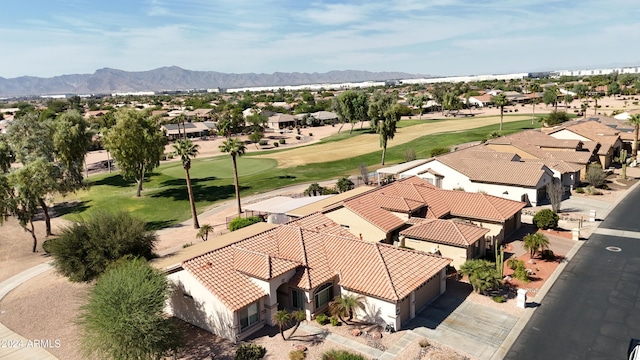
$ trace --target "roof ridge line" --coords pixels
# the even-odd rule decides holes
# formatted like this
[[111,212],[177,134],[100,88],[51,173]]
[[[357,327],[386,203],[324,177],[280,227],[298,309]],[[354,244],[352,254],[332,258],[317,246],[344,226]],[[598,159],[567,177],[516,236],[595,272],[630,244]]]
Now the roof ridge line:
[[[300,238],[300,243],[302,247],[303,259],[304,263],[302,264],[307,268],[309,268],[307,253],[304,238],[302,232],[302,228],[298,226],[298,230]],[[307,285],[310,290],[311,288],[311,284],[310,273],[311,272],[307,271],[307,277],[306,275],[307,281]]]
[[451,222],[451,223],[455,229],[455,230],[467,244],[467,245],[471,245],[470,244],[468,240],[460,230],[460,229],[456,223],[452,221]]
[[488,197],[487,194],[483,194],[482,192],[482,194],[485,199],[496,212],[503,218],[505,217],[504,214],[499,211],[493,203]]
[[376,249],[376,253],[377,253],[379,258],[383,265],[385,274],[387,279],[388,279],[390,286],[396,299],[399,300],[399,297],[395,288],[395,286],[392,280],[389,272],[388,267],[380,250],[379,243],[374,243]]

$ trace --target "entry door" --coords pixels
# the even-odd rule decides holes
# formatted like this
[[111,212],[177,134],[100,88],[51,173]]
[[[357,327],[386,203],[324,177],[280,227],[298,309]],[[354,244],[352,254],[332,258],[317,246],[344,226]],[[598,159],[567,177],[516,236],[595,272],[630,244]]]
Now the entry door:
[[304,308],[303,303],[303,295],[302,291],[292,290],[292,307],[295,309],[301,310]]

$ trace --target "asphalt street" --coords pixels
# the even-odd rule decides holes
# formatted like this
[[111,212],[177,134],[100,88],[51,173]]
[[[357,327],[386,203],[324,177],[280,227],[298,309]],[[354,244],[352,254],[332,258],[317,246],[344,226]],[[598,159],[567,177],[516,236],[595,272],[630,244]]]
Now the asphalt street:
[[504,359],[625,359],[630,338],[640,338],[640,206],[640,186],[622,201],[607,217],[596,231],[579,250],[551,288]]

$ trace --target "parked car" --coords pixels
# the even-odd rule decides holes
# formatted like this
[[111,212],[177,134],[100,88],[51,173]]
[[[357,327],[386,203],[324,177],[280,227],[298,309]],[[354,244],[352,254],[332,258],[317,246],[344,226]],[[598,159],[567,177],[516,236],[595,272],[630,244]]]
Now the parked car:
[[632,338],[629,345],[628,354],[628,359],[631,360],[640,360],[640,339],[634,339]]

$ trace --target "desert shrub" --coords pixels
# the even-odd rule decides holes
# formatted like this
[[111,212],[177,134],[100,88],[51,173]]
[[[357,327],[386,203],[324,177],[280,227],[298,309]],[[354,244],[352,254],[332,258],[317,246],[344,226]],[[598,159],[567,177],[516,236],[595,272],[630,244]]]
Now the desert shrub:
[[525,282],[530,282],[529,275],[523,261],[520,261],[520,262],[514,272],[513,277],[519,280]]
[[236,218],[230,222],[229,227],[230,231],[234,231],[247,226],[251,225],[255,223],[261,222],[264,220],[260,217],[254,216],[245,218],[238,217]]
[[289,353],[289,359],[292,360],[302,360],[306,358],[306,355],[304,351],[302,350],[294,350],[290,352]]
[[594,187],[601,187],[605,181],[606,175],[599,163],[595,163],[590,165],[589,165],[585,175],[585,178],[590,185]]
[[502,303],[506,301],[505,300],[504,296],[495,296],[492,298],[494,302],[498,303]]
[[446,154],[450,152],[450,148],[446,147],[438,147],[431,149],[430,154],[431,157],[434,157],[439,155]]
[[242,344],[236,351],[235,360],[257,360],[262,358],[266,353],[266,349],[262,346],[254,344]]
[[540,255],[543,260],[555,260],[555,255],[553,251],[549,249],[544,249],[546,250],[541,251]]
[[49,255],[50,253],[50,246],[52,242],[52,239],[48,239],[50,240],[45,240],[42,244],[43,251],[47,254]]
[[506,261],[507,266],[512,270],[515,270],[517,267],[519,262],[521,262],[522,261],[516,258],[511,258]]
[[296,134],[296,138],[295,136],[296,140],[300,140],[301,138],[301,136],[297,135]]
[[266,140],[260,140],[259,143],[260,146],[264,146],[268,145],[268,141]]
[[316,322],[321,325],[324,325],[328,323],[329,321],[329,317],[325,314],[320,314],[316,316]]
[[309,133],[309,136],[312,137],[314,135],[311,133]]
[[280,139],[278,140],[279,144],[285,144],[286,143],[286,139]]
[[273,142],[273,146],[275,147],[279,147],[279,143],[276,141],[277,142]]
[[585,192],[584,188],[580,187],[577,187],[575,190],[576,193],[580,193],[581,194],[585,193]]
[[406,149],[404,153],[404,158],[405,162],[407,162],[412,161],[416,159],[416,153],[414,149]]
[[322,360],[366,360],[364,356],[357,354],[352,353],[344,350],[336,350],[332,349],[325,352],[322,356]]
[[193,245],[193,242],[191,242],[183,244],[182,248],[187,248]]
[[340,320],[336,317],[334,316],[329,319],[329,320],[332,326],[339,326],[340,324]]
[[112,264],[125,256],[140,257],[147,259],[153,258],[153,250],[157,241],[156,234],[145,229],[145,222],[124,212],[114,214],[98,211],[63,229],[58,239],[48,241],[48,249],[53,257],[56,270],[74,282],[81,282],[90,281],[98,277]]
[[553,111],[546,117],[542,120],[548,125],[551,126],[560,124],[569,120],[569,118],[566,112],[560,111]]
[[550,209],[543,209],[534,215],[533,220],[534,224],[539,228],[544,229],[557,228],[559,220],[559,216]]
[[348,191],[354,188],[354,183],[347,177],[343,177],[337,181],[336,186],[337,189],[340,193]]

